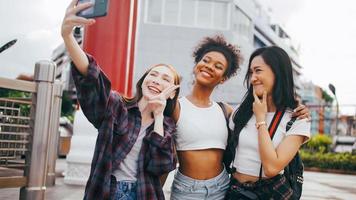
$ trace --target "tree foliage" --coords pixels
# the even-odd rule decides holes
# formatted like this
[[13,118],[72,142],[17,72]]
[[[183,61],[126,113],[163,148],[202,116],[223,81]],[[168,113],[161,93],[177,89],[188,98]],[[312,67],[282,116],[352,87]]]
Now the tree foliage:
[[325,101],[327,103],[332,103],[334,99],[334,98],[329,95],[325,90],[322,90],[322,97]]

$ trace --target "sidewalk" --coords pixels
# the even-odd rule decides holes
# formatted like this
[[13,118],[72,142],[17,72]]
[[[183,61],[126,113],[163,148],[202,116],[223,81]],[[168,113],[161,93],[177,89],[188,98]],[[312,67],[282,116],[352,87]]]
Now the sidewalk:
[[[345,200],[356,199],[356,175],[344,175],[327,173],[313,172],[305,172],[302,199],[305,200],[323,200],[327,199],[340,200]],[[78,200],[83,198],[84,190],[84,186],[76,186],[64,184],[64,179],[61,175],[56,180],[56,185],[53,187],[48,187],[46,191],[46,199],[51,200]],[[9,189],[0,189],[0,199],[13,200],[19,200],[19,188],[11,188]],[[174,172],[171,172],[168,177],[164,189],[165,194],[168,200],[169,199],[170,191],[170,186],[172,182]],[[63,172],[66,166],[65,159],[57,159],[57,173],[59,176]]]

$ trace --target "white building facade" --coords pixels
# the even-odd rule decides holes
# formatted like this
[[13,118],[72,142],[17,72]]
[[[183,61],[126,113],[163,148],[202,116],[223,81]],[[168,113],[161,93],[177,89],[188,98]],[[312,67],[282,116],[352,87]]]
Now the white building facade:
[[288,34],[278,25],[272,25],[268,15],[256,1],[252,0],[145,0],[139,2],[136,43],[134,84],[148,67],[160,63],[167,63],[173,65],[182,76],[181,95],[186,95],[192,85],[192,73],[194,65],[192,54],[194,48],[203,37],[221,34],[225,36],[228,41],[240,47],[244,60],[238,75],[217,88],[213,96],[215,100],[219,101],[223,100],[228,103],[235,104],[239,103],[246,91],[243,81],[247,68],[249,55],[257,48],[269,45],[276,45],[281,47],[286,50],[292,59],[296,85],[298,94],[301,87],[299,77],[301,68],[296,50],[290,44],[290,40]]

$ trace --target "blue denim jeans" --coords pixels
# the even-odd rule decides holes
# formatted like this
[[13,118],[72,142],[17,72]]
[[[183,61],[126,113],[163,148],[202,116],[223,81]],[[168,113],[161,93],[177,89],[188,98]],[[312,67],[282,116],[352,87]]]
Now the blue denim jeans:
[[137,194],[136,187],[137,186],[136,182],[130,182],[122,181],[118,181],[117,184],[116,188],[116,192],[115,197],[116,195],[116,200],[136,200],[137,198],[136,192]]
[[186,176],[181,173],[177,169],[174,179],[171,190],[171,200],[223,200],[225,196],[227,190],[229,186],[229,178],[228,174],[225,169],[219,174],[219,175],[213,178],[206,180],[197,180]]

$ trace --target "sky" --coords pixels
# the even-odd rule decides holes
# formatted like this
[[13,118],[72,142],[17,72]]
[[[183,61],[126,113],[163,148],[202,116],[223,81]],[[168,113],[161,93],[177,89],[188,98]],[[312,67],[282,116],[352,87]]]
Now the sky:
[[[356,24],[354,20],[356,19],[356,1],[350,0],[260,0],[266,9],[271,11],[272,20],[279,21],[291,37],[296,47],[300,46],[300,60],[303,67],[302,71],[305,79],[310,81],[328,91],[331,96],[333,96],[328,87],[329,82],[336,87],[336,94],[340,105],[341,113],[356,115]],[[350,104],[354,105],[353,107],[345,106]]]
[[[341,106],[341,112],[345,114],[356,114],[356,107],[346,107],[342,105],[356,105],[356,22],[356,1],[351,0],[259,0],[267,10],[271,11],[272,20],[281,24],[291,37],[294,44],[300,48],[300,59],[303,69],[304,79],[310,81],[328,91],[328,83],[335,85],[337,97]],[[44,59],[49,59],[54,48],[61,44],[60,27],[65,10],[71,0],[0,0],[0,46],[13,39],[18,39],[17,44],[0,54],[1,77],[14,78],[20,73],[33,73],[35,62]]]

